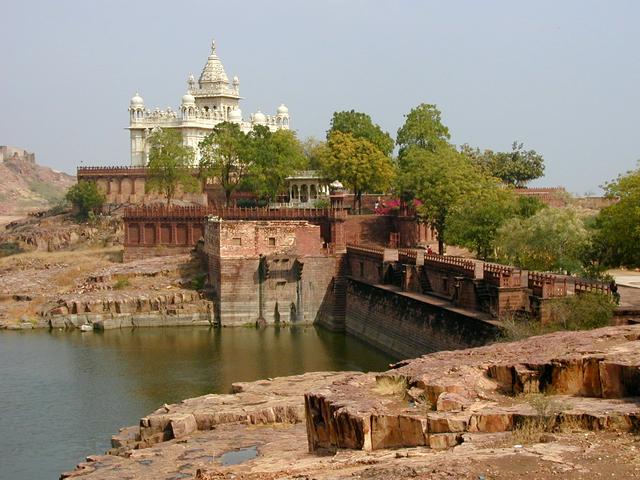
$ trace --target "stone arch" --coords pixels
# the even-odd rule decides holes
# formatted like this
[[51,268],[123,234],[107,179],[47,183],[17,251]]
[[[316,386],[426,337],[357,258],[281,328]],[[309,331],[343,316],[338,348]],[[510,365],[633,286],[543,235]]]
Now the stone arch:
[[300,201],[303,203],[307,202],[309,198],[308,187],[306,184],[303,184],[300,189]]

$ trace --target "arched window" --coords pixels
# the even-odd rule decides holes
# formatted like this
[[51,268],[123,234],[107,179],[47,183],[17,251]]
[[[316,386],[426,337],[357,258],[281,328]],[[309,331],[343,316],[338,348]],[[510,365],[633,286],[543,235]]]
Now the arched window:
[[292,199],[290,200],[295,200],[299,201],[300,197],[299,196],[299,190],[297,185],[293,185],[292,188]]
[[300,200],[302,203],[306,203],[308,200],[308,189],[306,184],[303,184],[300,189]]
[[311,200],[313,200],[317,199],[317,189],[315,184],[311,184],[313,185],[310,185],[310,196]]

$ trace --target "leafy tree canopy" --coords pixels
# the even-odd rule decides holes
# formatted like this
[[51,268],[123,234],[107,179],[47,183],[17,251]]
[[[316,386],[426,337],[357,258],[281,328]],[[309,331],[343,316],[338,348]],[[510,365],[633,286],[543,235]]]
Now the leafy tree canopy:
[[307,160],[307,168],[314,170],[318,170],[321,168],[322,158],[325,153],[326,147],[326,142],[315,138],[316,137],[307,137],[301,144],[305,156]]
[[327,140],[333,132],[349,133],[356,138],[367,140],[377,147],[384,155],[391,156],[394,146],[394,142],[391,136],[387,132],[383,131],[379,125],[373,123],[371,117],[366,114],[352,110],[350,111],[334,112],[331,122],[331,126],[327,134]]
[[435,105],[427,104],[423,103],[410,111],[406,116],[405,124],[398,130],[397,134],[396,143],[400,147],[399,156],[401,164],[410,146],[414,146],[434,152],[440,147],[448,147],[448,143],[450,138],[449,129],[441,122],[441,113]]
[[386,190],[392,183],[395,173],[394,166],[390,158],[372,143],[365,139],[355,137],[349,133],[335,131],[329,135],[326,151],[322,158],[322,171],[329,179],[337,179],[354,192],[354,211],[357,203],[358,211],[361,211],[361,198],[363,191],[380,192]]
[[447,243],[463,246],[476,252],[479,257],[484,260],[495,257],[494,248],[498,230],[507,220],[517,215],[519,208],[518,198],[512,191],[501,187],[492,178],[485,178],[484,186],[477,196],[469,197],[464,199],[460,208],[455,209],[449,217],[448,222],[446,239]]
[[201,156],[199,164],[199,175],[201,179],[216,178],[225,192],[225,200],[227,207],[230,203],[231,195],[245,178],[249,172],[251,164],[251,150],[249,140],[237,124],[229,122],[222,122],[215,126],[213,130],[199,145]]
[[82,219],[86,219],[90,213],[96,210],[102,206],[106,200],[104,195],[99,190],[95,182],[81,180],[76,184],[69,188],[65,195],[66,200],[70,202],[78,211],[78,217]]
[[252,132],[248,133],[248,148],[250,159],[250,169],[246,185],[263,199],[275,200],[277,196],[284,189],[286,177],[291,176],[294,172],[305,168],[307,162],[302,146],[296,137],[294,132],[289,130],[279,130],[271,133],[268,128],[263,126],[255,126]]
[[419,199],[423,202],[417,209],[419,216],[424,220],[436,228],[439,242],[439,252],[444,254],[444,241],[449,217],[462,208],[466,201],[477,202],[482,194],[484,189],[491,180],[465,156],[461,154],[452,147],[442,145],[437,151],[413,146],[406,150],[401,172],[399,178],[399,185],[402,190]]
[[516,217],[506,222],[497,232],[496,245],[499,258],[505,263],[512,264],[526,269],[564,273],[577,273],[582,271],[581,252],[588,241],[588,233],[583,221],[573,208],[547,208],[526,219]]
[[534,150],[525,150],[523,144],[516,141],[512,145],[512,150],[508,152],[496,152],[489,150],[481,151],[465,145],[461,146],[461,151],[472,159],[483,168],[491,175],[499,179],[509,185],[520,188],[525,187],[528,182],[534,179],[541,177],[544,173],[544,158]]
[[186,191],[195,191],[198,186],[197,181],[192,174],[191,170],[195,156],[193,149],[183,144],[182,136],[179,131],[171,129],[156,129],[149,138],[150,146],[149,159],[147,167],[148,171],[148,177],[145,183],[145,190],[150,191],[156,191],[162,193],[167,200],[169,206],[179,187]]
[[614,267],[621,266],[632,268],[640,267],[640,168],[619,177],[614,181],[604,185],[606,196],[617,200],[617,202],[601,210],[595,221],[596,232],[593,240],[598,260],[606,265]]

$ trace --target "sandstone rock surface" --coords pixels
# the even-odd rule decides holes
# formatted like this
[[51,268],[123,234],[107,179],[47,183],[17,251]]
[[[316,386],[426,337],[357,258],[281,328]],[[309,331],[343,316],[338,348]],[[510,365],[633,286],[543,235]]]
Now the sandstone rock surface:
[[[640,360],[640,326],[624,326],[585,332],[562,332],[508,344],[499,344],[468,350],[441,352],[401,362],[385,373],[315,373],[233,385],[233,394],[204,396],[163,407],[140,420],[140,428],[128,427],[112,438],[114,455],[95,456],[62,477],[82,477],[90,480],[124,478],[175,478],[255,480],[290,479],[386,479],[390,478],[449,479],[547,479],[640,478],[640,437],[640,400],[637,395]],[[544,421],[545,428],[526,442],[518,441],[519,427],[531,419]],[[254,453],[234,464],[224,460],[227,453]]]

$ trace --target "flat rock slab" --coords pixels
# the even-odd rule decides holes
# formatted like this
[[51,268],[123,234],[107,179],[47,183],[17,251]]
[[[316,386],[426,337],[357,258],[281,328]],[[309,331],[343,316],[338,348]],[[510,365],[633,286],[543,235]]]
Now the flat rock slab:
[[398,363],[395,368],[382,374],[370,374],[337,382],[305,395],[306,419],[310,451],[333,451],[344,448],[370,450],[416,446],[420,445],[444,448],[460,443],[462,432],[494,433],[513,430],[534,419],[543,418],[551,431],[564,423],[571,422],[587,429],[629,431],[638,430],[640,424],[640,325],[606,328],[585,332],[560,332],[507,344],[498,344],[466,350],[440,352]]
[[[73,471],[63,474],[61,478],[80,478],[88,480],[157,479],[242,480],[350,480],[359,479],[380,480],[412,478],[426,480],[451,480],[484,478],[493,480],[532,479],[543,480],[559,478],[574,480],[591,480],[595,478],[640,478],[640,462],[637,454],[640,449],[638,439],[629,434],[594,433],[559,436],[549,443],[518,446],[493,436],[490,442],[481,442],[487,438],[468,437],[464,443],[452,449],[438,451],[423,447],[368,452],[345,450],[326,456],[310,454],[306,447],[303,424],[274,426],[226,425],[207,432],[200,432],[183,440],[174,440],[151,448],[132,451],[128,457],[104,455],[90,457]],[[256,451],[257,456],[236,464],[222,465],[225,452]]]

